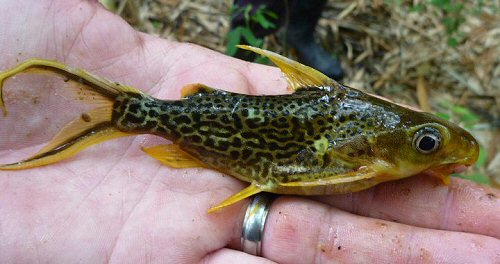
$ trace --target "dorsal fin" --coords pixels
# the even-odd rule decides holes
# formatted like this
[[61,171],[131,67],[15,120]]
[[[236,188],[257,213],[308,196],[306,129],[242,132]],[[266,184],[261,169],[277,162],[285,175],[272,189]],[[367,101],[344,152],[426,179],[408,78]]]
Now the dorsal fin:
[[200,93],[204,93],[208,94],[213,92],[216,90],[205,85],[197,83],[198,84],[190,84],[186,85],[181,88],[181,98],[186,98],[186,97]]
[[278,66],[285,75],[290,89],[294,91],[301,88],[312,87],[324,87],[328,86],[338,88],[338,83],[322,73],[310,67],[297,62],[280,55],[273,52],[250,46],[244,45],[237,45],[239,48],[252,51],[268,58],[274,63]]

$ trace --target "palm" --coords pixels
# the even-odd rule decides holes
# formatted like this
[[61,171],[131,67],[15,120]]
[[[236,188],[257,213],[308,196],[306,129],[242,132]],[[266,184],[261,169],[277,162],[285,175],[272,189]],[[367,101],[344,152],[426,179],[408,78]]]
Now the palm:
[[[148,136],[138,136],[114,140],[88,149],[67,161],[35,169],[12,172],[0,172],[0,255],[3,261],[67,263],[77,261],[91,263],[113,260],[119,262],[136,262],[191,263],[203,260],[236,262],[235,257],[260,263],[266,260],[223,249],[228,246],[238,247],[244,201],[210,216],[206,211],[243,187],[243,183],[213,171],[200,169],[174,170],[163,166],[140,151],[140,146],[158,143],[164,140]],[[297,263],[339,261],[354,261],[351,257],[392,261],[410,256],[418,260],[418,252],[427,256],[447,256],[444,249],[456,248],[448,253],[464,262],[479,255],[490,261],[498,260],[500,230],[497,225],[500,213],[499,192],[462,181],[455,181],[450,189],[436,186],[432,179],[422,177],[385,185],[352,195],[321,198],[321,203],[305,199],[291,198],[278,199],[273,205],[266,228],[263,253],[265,257],[284,263]],[[144,90],[156,97],[177,99],[182,85],[199,82],[217,88],[248,93],[284,93],[285,85],[277,69],[245,63],[193,45],[167,42],[136,32],[121,20],[105,11],[95,1],[4,1],[1,7],[0,28],[1,69],[12,67],[17,61],[33,57],[56,59],[66,64],[85,69],[97,75]],[[51,94],[44,95],[41,89],[26,92],[17,92],[39,84],[34,79],[19,79],[4,94],[10,116],[0,118],[0,164],[28,157],[60,129],[59,116],[66,118],[66,109],[51,104]],[[415,254],[398,248],[394,241],[399,241],[401,248],[422,248]],[[471,247],[465,241],[481,241],[482,249]],[[381,234],[392,239],[371,244]],[[343,212],[330,205],[339,207],[368,217]],[[434,236],[445,242],[433,246]],[[354,226],[358,236],[347,235]],[[398,220],[401,224],[379,220]]]
[[[174,170],[164,167],[139,150],[146,136],[116,140],[87,150],[67,162],[8,174],[0,179],[1,215],[10,215],[8,220],[2,223],[8,238],[14,241],[27,237],[32,249],[47,253],[43,258],[53,262],[67,262],[74,258],[94,263],[107,259],[120,260],[153,259],[194,261],[217,249],[225,247],[235,234],[231,228],[221,228],[235,225],[221,215],[207,215],[206,210],[236,191],[242,185],[229,177],[208,170]],[[16,59],[24,60],[30,57],[51,58],[142,89],[159,98],[178,98],[179,88],[186,84],[201,81],[215,87],[249,92],[249,85],[261,86],[265,84],[248,83],[237,67],[245,66],[202,48],[195,58],[186,52],[195,48],[172,44],[136,32],[118,18],[99,8],[98,4],[81,1],[56,1],[51,4],[43,1],[18,2],[14,1],[2,6],[4,13],[13,15],[1,17],[2,23],[24,24],[25,32],[18,27],[1,28],[3,54],[9,54],[2,58],[1,69],[13,66]],[[1,154],[11,160],[17,160],[35,152],[47,138],[47,132],[40,129],[39,122],[19,124],[29,110],[19,97],[11,96],[11,91],[5,98],[9,108],[9,118],[2,117],[4,125],[0,126],[0,138],[6,139],[0,145]],[[45,21],[32,20],[9,11],[22,8],[44,13],[35,15]],[[24,247],[10,243],[13,255],[17,248],[28,258]],[[11,133],[14,124],[24,133]],[[222,212],[233,214],[239,207]],[[50,128],[53,136],[57,128]],[[55,113],[37,113],[41,116]],[[20,147],[25,147],[20,150],[8,151]],[[200,235],[209,232],[214,235]],[[175,71],[170,70],[175,63]],[[274,83],[271,87],[280,87]],[[98,237],[97,243],[92,239]]]

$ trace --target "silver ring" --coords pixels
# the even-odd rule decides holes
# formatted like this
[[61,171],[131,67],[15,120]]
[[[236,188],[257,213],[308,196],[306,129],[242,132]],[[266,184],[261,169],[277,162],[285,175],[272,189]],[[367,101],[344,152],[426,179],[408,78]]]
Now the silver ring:
[[262,242],[263,234],[266,221],[267,217],[273,198],[272,194],[266,193],[261,193],[254,196],[246,211],[245,216],[243,223],[242,233],[241,240],[241,247],[243,252],[257,256],[261,256]]

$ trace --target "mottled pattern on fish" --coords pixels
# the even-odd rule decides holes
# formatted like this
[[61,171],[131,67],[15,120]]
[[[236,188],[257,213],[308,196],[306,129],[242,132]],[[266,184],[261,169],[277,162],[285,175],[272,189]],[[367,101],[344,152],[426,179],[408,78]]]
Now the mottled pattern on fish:
[[345,173],[371,161],[374,154],[368,142],[373,134],[386,130],[404,129],[408,119],[400,113],[391,110],[390,103],[383,100],[367,100],[367,94],[343,86],[342,89],[316,88],[302,89],[292,94],[272,96],[252,96],[216,90],[202,89],[197,93],[179,101],[161,101],[148,96],[132,95],[118,99],[115,106],[113,117],[120,129],[128,132],[151,133],[170,139],[195,158],[213,167],[249,182],[254,180],[260,183],[275,182],[288,182],[317,179],[327,175]]

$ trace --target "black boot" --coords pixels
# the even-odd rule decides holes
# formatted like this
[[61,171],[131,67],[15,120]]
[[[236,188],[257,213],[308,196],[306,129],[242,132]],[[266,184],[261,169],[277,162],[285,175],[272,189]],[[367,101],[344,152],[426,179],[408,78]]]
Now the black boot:
[[[274,20],[269,18],[272,22],[276,24],[275,28],[264,29],[260,25],[251,22],[247,25],[257,38],[262,38],[277,31],[278,28],[282,26],[288,21],[288,25],[285,31],[286,41],[290,47],[294,48],[297,52],[301,62],[318,70],[337,81],[343,78],[343,72],[339,61],[326,52],[319,44],[315,42],[313,34],[326,0],[259,0],[235,0],[235,5],[242,7],[251,4],[253,13],[260,5],[266,5],[266,9],[272,11],[278,15],[278,19]],[[232,56],[249,61],[254,61],[257,55],[255,53],[240,49]],[[247,26],[242,13],[231,20],[231,29],[241,26]],[[243,37],[239,44],[248,44]]]
[[340,62],[323,49],[315,40],[313,34],[323,8],[327,0],[317,0],[301,1],[297,0],[295,1],[291,1],[289,22],[285,32],[285,39],[288,44],[297,51],[299,58],[301,62],[318,70],[330,77],[336,80],[342,79],[343,73]]

